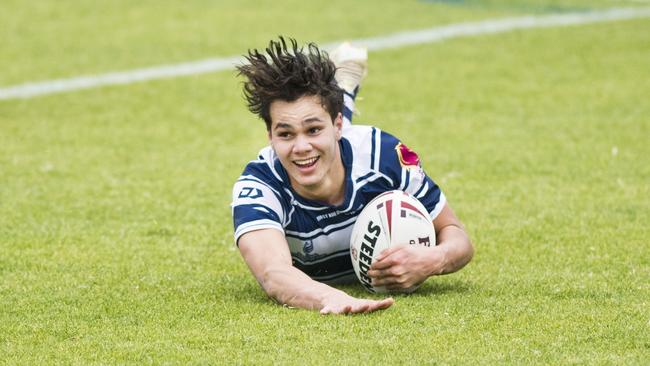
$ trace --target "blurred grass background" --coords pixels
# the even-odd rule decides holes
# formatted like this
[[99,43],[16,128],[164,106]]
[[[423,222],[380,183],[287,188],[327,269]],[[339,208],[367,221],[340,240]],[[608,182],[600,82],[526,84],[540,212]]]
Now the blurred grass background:
[[[356,317],[327,317],[275,305],[264,295],[233,246],[229,203],[231,186],[245,165],[266,142],[264,124],[246,111],[235,73],[226,72],[18,100],[0,101],[0,360],[7,364],[63,363],[86,364],[268,363],[310,364],[368,362],[430,364],[513,363],[645,364],[650,357],[648,222],[650,218],[650,149],[647,143],[650,132],[650,21],[642,20],[520,31],[370,53],[370,73],[361,95],[357,123],[374,124],[398,136],[421,155],[425,169],[441,185],[478,249],[474,261],[459,274],[431,279],[413,296],[397,296],[397,304],[385,312]],[[268,4],[253,2],[113,2],[102,4],[79,1],[27,3],[9,0],[0,4],[0,85],[239,54],[282,33],[306,41],[328,42],[465,21],[517,15],[572,11],[634,4],[621,1],[487,1],[329,2],[327,7],[296,1]],[[360,286],[346,286],[353,295],[368,296]]]

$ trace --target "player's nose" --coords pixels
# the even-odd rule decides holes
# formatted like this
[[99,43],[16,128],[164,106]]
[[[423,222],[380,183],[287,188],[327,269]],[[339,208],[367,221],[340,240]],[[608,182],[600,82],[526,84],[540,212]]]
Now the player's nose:
[[293,150],[294,154],[299,154],[303,153],[308,152],[312,149],[312,146],[308,138],[304,136],[300,135],[298,135],[294,141]]

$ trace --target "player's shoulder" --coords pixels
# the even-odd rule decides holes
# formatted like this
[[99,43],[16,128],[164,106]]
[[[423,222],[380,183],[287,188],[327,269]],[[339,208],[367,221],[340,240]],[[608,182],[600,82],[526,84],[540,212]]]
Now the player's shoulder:
[[[363,166],[368,165],[374,170],[378,170],[382,172],[399,171],[403,168],[420,166],[419,156],[408,147],[397,137],[377,127],[372,126],[352,125],[343,129],[343,136],[349,140],[355,155],[355,164],[360,162],[356,160],[364,160]],[[367,164],[365,164],[365,160],[368,160]]]
[[350,125],[343,128],[343,136],[348,143],[343,145],[343,150],[342,150],[344,161],[350,163],[352,171],[352,178],[360,178],[378,170],[379,164],[379,153],[378,155],[380,141],[379,137],[381,133],[380,129],[372,126],[358,125]]
[[370,142],[371,137],[376,134],[380,132],[380,129],[376,127],[367,125],[358,125],[349,125],[344,127],[342,131],[342,136],[349,140],[352,146],[359,146],[365,144],[366,142]]
[[238,181],[248,179],[257,179],[272,186],[277,186],[283,184],[283,179],[277,167],[277,158],[274,152],[269,145],[258,152],[257,158],[252,160],[247,163]]
[[409,147],[397,137],[383,130],[380,135],[381,145],[381,161],[380,169],[395,169],[400,170],[404,168],[411,168],[420,167],[420,160],[418,154]]
[[258,152],[257,158],[248,162],[244,168],[242,173],[235,182],[233,188],[233,198],[235,202],[238,198],[253,197],[260,195],[264,192],[273,193],[268,196],[274,196],[279,199],[282,195],[283,188],[285,184],[283,176],[278,167],[279,163],[275,154],[269,145]]
[[282,175],[276,166],[277,160],[271,148],[262,148],[256,159],[250,161],[245,167],[242,173],[233,185],[231,206],[236,240],[247,232],[264,228],[272,228],[282,230],[282,226],[286,216],[287,200],[284,192]]

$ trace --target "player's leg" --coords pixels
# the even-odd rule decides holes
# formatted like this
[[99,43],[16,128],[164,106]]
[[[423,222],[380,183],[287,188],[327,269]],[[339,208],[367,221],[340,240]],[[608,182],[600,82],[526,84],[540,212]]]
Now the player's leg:
[[356,93],[359,89],[356,89],[354,94],[351,94],[344,90],[344,99],[343,114],[342,112],[343,118],[343,126],[347,126],[351,124],[353,115],[355,110],[355,101]]
[[344,90],[344,97],[343,120],[345,126],[351,123],[353,113],[355,110],[355,106],[354,102],[360,86],[361,82],[367,74],[367,51],[365,48],[355,47],[349,43],[345,42],[335,49],[330,55],[330,57],[337,67],[335,77],[339,86]]

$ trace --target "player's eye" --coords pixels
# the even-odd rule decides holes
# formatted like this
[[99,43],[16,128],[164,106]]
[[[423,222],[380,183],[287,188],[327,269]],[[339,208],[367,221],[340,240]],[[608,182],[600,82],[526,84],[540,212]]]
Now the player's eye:
[[287,139],[291,137],[291,133],[286,131],[284,131],[277,133],[278,138]]
[[310,134],[315,134],[321,131],[321,128],[319,127],[313,127],[308,130],[309,135]]

